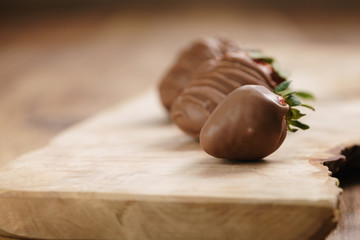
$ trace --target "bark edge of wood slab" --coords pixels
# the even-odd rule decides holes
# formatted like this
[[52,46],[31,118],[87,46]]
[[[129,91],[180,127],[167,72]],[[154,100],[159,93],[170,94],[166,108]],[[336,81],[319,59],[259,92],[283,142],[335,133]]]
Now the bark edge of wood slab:
[[167,121],[166,115],[157,99],[155,90],[143,95],[107,110],[64,132],[50,142],[46,147],[22,156],[0,169],[0,233],[6,235],[43,239],[235,239],[323,239],[335,226],[338,213],[338,199],[341,189],[337,187],[337,180],[329,176],[330,172],[322,163],[342,159],[343,155],[336,150],[360,143],[360,134],[355,134],[354,129],[360,129],[360,124],[355,120],[360,118],[360,101],[333,103],[317,103],[316,110],[307,120],[312,130],[289,135],[280,149],[263,160],[252,163],[237,163],[211,157],[202,152],[199,145]]

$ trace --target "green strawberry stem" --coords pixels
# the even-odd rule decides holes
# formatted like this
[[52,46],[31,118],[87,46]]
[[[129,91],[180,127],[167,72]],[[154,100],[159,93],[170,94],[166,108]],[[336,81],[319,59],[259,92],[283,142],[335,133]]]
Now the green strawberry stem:
[[306,115],[306,114],[301,113],[299,109],[295,108],[299,106],[311,109],[311,110],[316,111],[312,106],[302,103],[299,99],[314,99],[313,95],[307,92],[303,91],[295,91],[289,88],[291,81],[286,80],[287,74],[282,71],[279,67],[275,59],[263,54],[261,50],[255,49],[247,49],[248,54],[253,60],[257,60],[265,62],[271,65],[276,75],[285,80],[279,84],[275,87],[273,91],[277,94],[283,97],[286,104],[288,104],[290,108],[286,116],[287,123],[287,127],[290,132],[295,132],[299,129],[305,130],[310,128],[309,126],[299,121],[300,118]]
[[288,130],[291,132],[295,132],[299,129],[305,130],[310,128],[309,127],[309,126],[299,121],[300,118],[306,115],[306,114],[300,112],[300,110],[296,108],[295,107],[299,106],[308,108],[312,110],[315,110],[312,106],[305,104],[302,103],[299,98],[308,99],[314,99],[313,95],[307,92],[301,91],[294,91],[289,88],[289,87],[291,83],[292,82],[287,80],[277,85],[274,89],[274,93],[279,95],[283,97],[285,101],[285,103],[289,105],[289,110],[286,115],[287,125]]

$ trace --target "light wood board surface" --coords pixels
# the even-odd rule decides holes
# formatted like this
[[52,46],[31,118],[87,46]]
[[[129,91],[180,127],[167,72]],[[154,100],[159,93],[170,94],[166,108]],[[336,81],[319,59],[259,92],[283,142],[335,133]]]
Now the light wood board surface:
[[[306,12],[282,12],[275,9],[264,9],[230,8],[218,7],[211,9],[199,8],[164,12],[125,11],[114,8],[70,13],[45,14],[28,19],[19,17],[14,21],[1,21],[0,42],[0,113],[0,126],[1,130],[0,147],[0,164],[5,164],[21,154],[45,144],[49,138],[69,126],[105,107],[138,92],[142,91],[156,82],[179,49],[196,36],[212,36],[220,34],[228,35],[251,47],[260,47],[277,56],[286,68],[291,69],[295,85],[305,89],[312,89],[320,100],[350,99],[359,97],[360,86],[358,82],[360,76],[359,67],[359,35],[357,29],[359,18],[353,15],[322,11]],[[328,239],[356,239],[359,234],[359,207],[358,180],[354,179],[345,185],[342,204],[342,218],[337,230]]]
[[[0,216],[0,227],[6,232],[24,237],[58,239],[270,239],[316,239],[325,237],[335,225],[340,189],[336,187],[336,180],[327,176],[330,172],[321,163],[325,161],[333,161],[343,158],[340,153],[343,148],[360,143],[360,134],[352,129],[360,129],[360,102],[341,102],[330,106],[318,104],[317,112],[308,119],[313,130],[288,136],[285,143],[279,150],[262,161],[254,163],[235,163],[213,158],[202,152],[197,142],[185,135],[173,125],[169,123],[153,91],[139,98],[109,110],[58,136],[46,147],[17,159],[0,169]],[[339,114],[333,117],[331,109]]]

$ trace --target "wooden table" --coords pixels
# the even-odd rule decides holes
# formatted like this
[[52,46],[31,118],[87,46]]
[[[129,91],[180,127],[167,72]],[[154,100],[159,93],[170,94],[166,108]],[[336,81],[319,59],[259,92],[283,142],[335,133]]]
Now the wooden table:
[[[330,101],[340,97],[352,98],[359,97],[360,87],[360,33],[357,29],[360,17],[348,14],[286,12],[273,10],[216,7],[206,9],[199,7],[166,10],[168,11],[123,10],[119,8],[84,9],[64,12],[33,13],[24,17],[4,17],[0,24],[0,167],[21,154],[44,145],[49,139],[68,127],[111,105],[143,91],[155,84],[170,64],[178,50],[195,37],[224,35],[233,38],[250,47],[261,47],[271,54],[276,55],[286,68],[291,69],[295,85],[299,88],[312,89],[315,94],[317,89],[326,88],[328,94],[319,94],[318,98]],[[341,202],[342,217],[337,228],[327,239],[357,239],[360,235],[360,180],[353,169],[341,179],[344,190]]]

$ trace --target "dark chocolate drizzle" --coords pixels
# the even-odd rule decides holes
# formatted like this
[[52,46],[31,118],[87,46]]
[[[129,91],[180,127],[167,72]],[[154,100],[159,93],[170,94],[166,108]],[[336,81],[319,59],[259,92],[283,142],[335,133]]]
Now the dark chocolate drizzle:
[[185,132],[194,137],[198,138],[202,127],[207,119],[216,107],[227,95],[240,86],[253,84],[257,85],[261,85],[269,89],[273,89],[276,85],[272,79],[272,68],[265,65],[257,63],[250,58],[246,52],[238,50],[227,53],[220,58],[208,60],[202,64],[194,74],[192,79],[186,86],[179,96],[174,101],[171,111],[173,121]]
[[203,38],[196,41],[190,46],[184,50],[176,60],[174,64],[165,75],[160,83],[159,87],[160,97],[163,104],[166,109],[170,110],[172,104],[175,99],[187,84],[191,80],[192,76],[199,66],[205,61],[209,59],[218,58],[222,57],[226,52],[239,50],[239,48],[233,43],[228,40],[221,38]]

